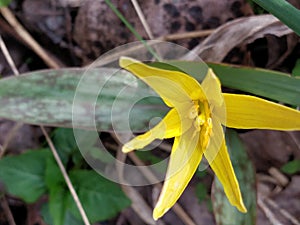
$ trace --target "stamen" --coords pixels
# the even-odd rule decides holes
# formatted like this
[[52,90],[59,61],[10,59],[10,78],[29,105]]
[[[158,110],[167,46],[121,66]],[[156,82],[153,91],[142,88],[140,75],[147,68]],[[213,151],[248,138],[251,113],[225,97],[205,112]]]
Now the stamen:
[[199,115],[201,116],[197,116],[196,120],[196,124],[199,126],[202,126],[205,122],[205,118],[204,114]]
[[190,110],[188,115],[190,119],[193,119],[197,117],[198,115],[198,110],[199,106],[197,105],[193,105],[195,106],[192,106]]

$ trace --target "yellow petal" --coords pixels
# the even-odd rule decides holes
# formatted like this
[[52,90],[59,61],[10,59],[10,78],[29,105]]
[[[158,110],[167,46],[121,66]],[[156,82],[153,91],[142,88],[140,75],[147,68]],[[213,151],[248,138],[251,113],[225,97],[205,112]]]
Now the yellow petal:
[[227,127],[247,129],[252,129],[257,128],[262,129],[285,130],[300,130],[300,111],[295,110],[263,99],[256,97],[246,95],[228,94],[223,94],[224,96],[227,112],[226,125]]
[[188,75],[181,72],[166,70],[148,66],[137,60],[126,57],[121,57],[119,63],[121,67],[131,72],[150,86],[154,90],[161,96],[168,106],[174,107],[177,103],[189,101],[192,99],[204,99],[205,97],[200,85],[195,79]]
[[199,136],[197,131],[196,133],[194,128],[192,128],[179,137],[175,137],[174,144],[172,150],[165,181],[158,201],[154,209],[153,214],[153,218],[156,220],[161,217],[174,205],[181,195],[191,179],[197,168],[201,160],[203,152],[200,145]]
[[239,186],[237,179],[234,172],[226,146],[224,137],[221,133],[223,132],[220,123],[219,125],[214,123],[213,125],[214,127],[212,136],[208,148],[204,152],[205,157],[208,161],[212,169],[220,181],[224,188],[224,191],[230,203],[234,206],[236,206],[239,211],[244,212],[248,212],[244,205]]
[[214,74],[213,70],[209,68],[208,72],[203,81],[201,84],[203,90],[206,96],[212,112],[220,121],[224,123],[226,120],[226,111],[224,99],[221,89],[221,84],[219,80],[215,74]]
[[205,94],[206,94],[207,98],[209,101],[214,103],[213,105],[221,106],[224,102],[224,99],[221,90],[221,84],[219,80],[216,76],[211,68],[209,68],[207,74],[201,84],[202,87]]
[[133,139],[124,145],[122,149],[123,152],[126,153],[136,149],[140,149],[146,146],[156,139],[160,139],[169,138],[181,135],[181,133],[186,131],[191,125],[191,120],[185,117],[181,116],[183,114],[179,114],[175,109],[171,109],[165,117],[157,125],[147,132],[141,135],[137,136]]

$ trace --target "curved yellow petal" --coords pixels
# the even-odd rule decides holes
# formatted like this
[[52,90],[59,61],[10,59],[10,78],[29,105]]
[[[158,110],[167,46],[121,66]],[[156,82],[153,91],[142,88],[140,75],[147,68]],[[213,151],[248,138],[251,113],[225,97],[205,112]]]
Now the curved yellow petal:
[[124,145],[122,149],[123,152],[126,153],[136,149],[140,149],[146,146],[156,139],[160,139],[169,138],[181,135],[183,131],[184,133],[191,125],[191,120],[178,113],[176,109],[171,109],[165,117],[157,125],[147,132],[143,134],[137,136],[133,139]]
[[150,86],[154,90],[161,96],[168,106],[174,107],[176,104],[192,100],[193,99],[205,99],[205,96],[199,83],[195,79],[188,75],[181,72],[166,70],[153,67],[145,65],[141,62],[131,58],[125,57],[121,57],[119,63],[121,67],[131,72]]
[[252,129],[256,128],[261,129],[286,130],[300,130],[300,111],[295,110],[257,97],[245,95],[229,94],[223,94],[224,96],[227,111],[226,126],[228,127],[246,129]]
[[175,137],[174,143],[171,154],[165,181],[158,201],[154,209],[153,214],[153,218],[156,220],[161,217],[174,205],[181,195],[191,179],[197,169],[202,157],[203,152],[200,145],[199,136],[197,131],[196,133],[194,128],[191,128],[180,137]]
[[221,90],[221,84],[219,80],[210,67],[204,79],[201,84],[202,87],[204,92],[206,95],[208,100],[214,104],[212,105],[221,106],[224,104],[224,99]]
[[220,121],[224,123],[226,120],[226,108],[224,99],[221,88],[221,84],[219,80],[211,68],[209,68],[206,76],[201,84],[203,90],[206,96],[211,109],[211,113],[213,113]]
[[224,191],[229,201],[232,205],[237,207],[238,210],[245,213],[247,210],[243,202],[238,182],[234,172],[226,146],[222,128],[220,124],[214,123],[213,125],[214,127],[212,137],[210,143],[208,147],[204,152],[205,157],[208,161],[212,169],[220,181],[223,187],[224,187]]

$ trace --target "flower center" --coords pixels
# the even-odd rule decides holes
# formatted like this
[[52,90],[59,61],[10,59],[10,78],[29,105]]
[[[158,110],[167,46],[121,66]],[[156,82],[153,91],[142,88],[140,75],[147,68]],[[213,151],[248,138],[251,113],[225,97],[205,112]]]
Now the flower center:
[[207,101],[202,101],[196,100],[198,101],[193,101],[194,105],[190,108],[188,117],[193,120],[193,125],[196,129],[194,133],[194,135],[195,135],[200,132],[200,136],[202,144],[203,147],[206,148],[209,142],[209,141],[211,134],[212,128],[212,124],[211,113],[209,105]]

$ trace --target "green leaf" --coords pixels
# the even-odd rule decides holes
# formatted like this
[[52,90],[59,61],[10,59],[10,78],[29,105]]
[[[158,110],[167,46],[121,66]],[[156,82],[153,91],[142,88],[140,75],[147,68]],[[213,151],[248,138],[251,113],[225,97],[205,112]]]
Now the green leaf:
[[82,220],[75,217],[70,211],[71,205],[74,205],[75,203],[71,195],[59,168],[53,157],[48,159],[46,165],[45,178],[45,182],[49,191],[49,202],[47,205],[47,211],[44,212],[46,217],[48,214],[48,219],[52,222],[49,224],[57,225],[82,224]]
[[[102,177],[94,171],[82,170],[72,170],[69,174],[70,178],[88,217],[92,223],[99,221],[110,219],[126,207],[130,205],[130,202],[118,185]],[[74,201],[67,187],[58,167],[53,159],[47,161],[46,175],[45,180],[50,193],[49,198],[49,212],[52,217],[53,223],[55,225],[69,225],[68,221],[75,218],[69,216],[70,213],[81,221],[81,217]]]
[[289,1],[283,0],[253,0],[253,1],[272,14],[293,30],[299,35],[300,35],[300,22],[299,24],[300,18],[300,11],[288,2]]
[[300,172],[300,160],[295,160],[291,161],[287,163],[283,166],[281,167],[281,171],[287,174],[294,174]]
[[204,201],[206,199],[208,192],[207,187],[202,183],[198,183],[196,186],[196,195],[199,201],[200,202]]
[[75,204],[70,194],[68,189],[65,189],[58,186],[59,187],[53,188],[50,190],[49,201],[49,210],[52,217],[53,223],[55,225],[67,225],[68,217],[67,219],[68,208],[70,207],[69,202]]
[[[53,218],[50,214],[49,205],[48,203],[45,203],[42,207],[41,211],[40,211],[44,221],[47,225],[58,225],[53,223]],[[67,210],[64,221],[62,224],[69,225],[84,225],[84,223],[80,220],[76,218],[68,211]],[[59,202],[61,202],[60,200]]]
[[46,164],[44,180],[48,190],[54,189],[58,188],[56,187],[66,188],[66,186],[65,181],[57,164],[53,157],[51,157],[46,160]]
[[163,159],[158,157],[154,155],[151,151],[147,150],[143,149],[145,150],[140,150],[135,152],[136,155],[142,160],[151,164],[149,165],[156,165],[152,168],[156,171],[162,174],[166,173],[167,169],[167,163],[162,161]]
[[77,149],[77,144],[73,133],[73,129],[65,128],[59,128],[54,131],[52,139],[56,147],[59,151],[60,152],[65,152],[69,154],[73,151]]
[[7,6],[10,4],[11,0],[0,0],[0,7]]
[[[223,86],[237,90],[239,90],[270,99],[289,104],[298,106],[300,103],[300,78],[290,76],[290,74],[269,70],[256,68],[244,67],[235,65],[214,63],[208,63],[208,66],[213,69],[216,74],[220,80]],[[200,81],[204,78],[205,74],[199,72],[202,68],[203,63],[186,61],[171,61],[172,65],[177,65],[178,68],[183,68],[181,67],[189,68],[190,74]]]
[[300,59],[297,59],[296,63],[292,71],[292,75],[295,77],[300,77]]
[[22,154],[14,156],[6,156],[0,160],[0,179],[5,185],[9,193],[20,198],[29,203],[35,202],[42,195],[47,191],[46,185],[44,179],[45,170],[46,166],[46,159],[52,157],[50,150],[40,150],[28,151]]
[[74,137],[73,130],[68,128],[58,128],[54,131],[52,139],[55,146],[58,151],[58,153],[60,157],[64,164],[66,164],[71,156],[78,154],[80,155],[80,153],[77,147],[77,145],[76,141]]
[[214,64],[210,63],[209,65],[215,72],[224,86],[238,90],[244,91],[256,95],[275,100],[281,102],[297,106],[300,105],[300,79],[293,77],[288,74],[280,72],[262,69],[246,67],[242,67],[230,65],[222,64]]
[[[152,97],[157,95],[147,86],[128,72],[120,71],[111,76],[116,70],[107,68],[87,70],[85,77],[87,75],[86,88],[82,91],[75,90],[85,69],[67,69],[40,71],[34,72],[17,77],[11,77],[0,80],[0,104],[4,106],[0,108],[0,117],[32,124],[42,124],[51,126],[72,127],[91,129],[96,128],[103,131],[109,131],[114,130],[140,132],[147,130],[150,119],[164,116],[168,110],[160,98]],[[231,88],[296,106],[300,105],[300,78],[296,78],[284,73],[254,68],[240,67],[232,65],[208,63],[213,68],[220,79],[223,86]],[[171,70],[175,66],[182,68],[201,82],[205,74],[203,63],[183,61],[171,61]],[[75,106],[73,103],[75,95],[77,100]],[[76,114],[77,121],[72,120]],[[92,114],[94,108],[96,115]]]
[[216,177],[215,179],[212,190],[213,205],[214,213],[217,225],[251,225],[255,224],[256,218],[256,188],[255,171],[251,162],[238,135],[235,131],[230,129],[226,129],[226,139],[228,150],[229,150],[233,166],[238,180],[245,205],[248,211],[246,214],[241,213],[234,207],[230,204],[223,190],[221,183],[220,183]]
[[[122,210],[129,206],[130,206],[130,201],[121,190],[120,186],[104,178],[95,172],[94,171],[74,170],[76,171],[71,171],[70,176],[72,182],[76,189],[79,197],[90,221],[93,223],[97,221],[101,221],[109,219],[113,217]],[[78,217],[79,217],[77,208],[73,205],[71,209],[72,213]]]
[[[42,124],[51,126],[70,127],[75,127],[89,129],[97,128],[98,130],[107,131],[114,129],[121,131],[131,129],[136,132],[146,130],[149,122],[151,118],[165,116],[167,109],[160,98],[150,96],[157,96],[152,90],[128,72],[120,70],[107,68],[91,69],[92,70],[80,69],[67,69],[39,71],[30,73],[17,77],[11,77],[0,80],[0,105],[5,106],[0,108],[0,117],[32,124]],[[80,78],[85,74],[84,80]],[[114,121],[114,127],[111,126]]]

